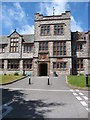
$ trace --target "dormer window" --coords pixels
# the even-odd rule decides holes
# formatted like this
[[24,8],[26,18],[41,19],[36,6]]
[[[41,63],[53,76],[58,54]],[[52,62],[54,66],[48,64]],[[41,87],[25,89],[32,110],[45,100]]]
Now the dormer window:
[[19,51],[18,47],[19,45],[19,43],[18,38],[11,38],[10,43],[10,52],[14,53]]

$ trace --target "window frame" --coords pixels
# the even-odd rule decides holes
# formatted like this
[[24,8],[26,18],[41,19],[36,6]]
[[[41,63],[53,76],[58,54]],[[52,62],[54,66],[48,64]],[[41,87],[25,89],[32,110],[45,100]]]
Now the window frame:
[[[77,70],[84,70],[84,64],[82,63],[84,63],[83,59],[77,59]],[[82,68],[82,66],[83,66],[83,67]]]
[[[66,41],[53,42],[53,56],[66,56],[67,55],[67,51],[66,51]],[[59,53],[58,55],[57,53]],[[58,44],[60,44],[58,45]],[[55,50],[55,49],[57,49]],[[65,45],[64,44],[65,44]],[[55,48],[56,47],[56,48]],[[58,48],[59,47],[59,48]],[[65,49],[64,49],[65,48]]]
[[48,49],[49,45],[48,47],[49,43],[47,42],[39,42],[39,51],[48,51]]
[[[67,62],[63,61],[56,61],[58,62],[53,62],[53,70],[54,68],[56,71],[61,70],[66,70],[67,68]],[[64,65],[65,63],[66,67],[64,69]],[[54,65],[56,65],[56,69],[54,66]],[[61,66],[62,66],[62,67],[61,68]]]
[[40,36],[50,36],[50,25],[41,25],[40,30]]
[[[55,24],[54,27],[54,35],[64,35],[64,24],[62,23],[58,24]],[[63,27],[63,31],[62,33],[62,29]]]
[[[10,38],[10,53],[19,53],[19,39],[20,38],[16,37],[14,38]],[[15,44],[17,44],[18,42],[18,45]],[[12,40],[13,40],[13,41],[12,42]],[[11,49],[12,49],[12,50],[11,51]],[[16,49],[17,49],[17,50],[16,51]]]
[[[33,51],[33,45],[31,44],[24,44],[23,47],[23,53],[32,53]],[[26,47],[26,51],[25,49]],[[31,51],[31,49],[32,49],[32,50]]]
[[0,69],[2,69],[3,71],[4,67],[4,60],[2,60],[4,59],[0,60]]
[[[33,60],[31,59],[25,59],[27,60],[23,60],[23,70],[33,70]],[[29,66],[29,67],[28,68],[28,66]],[[30,68],[30,66],[31,66],[31,67]]]
[[[83,51],[83,43],[77,43],[77,52],[82,52]],[[82,47],[81,47],[82,46]],[[82,48],[82,49],[81,49]]]
[[[7,69],[10,70],[20,70],[20,60],[16,59],[10,60],[12,59],[8,60]],[[13,65],[13,69],[12,67]],[[16,61],[17,61],[17,62],[16,63]],[[17,67],[16,68],[16,66],[17,66]]]

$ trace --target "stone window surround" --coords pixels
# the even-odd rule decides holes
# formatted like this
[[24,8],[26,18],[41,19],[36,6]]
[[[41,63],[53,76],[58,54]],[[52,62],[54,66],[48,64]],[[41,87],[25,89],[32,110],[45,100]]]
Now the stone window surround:
[[81,39],[87,40],[86,39],[86,37],[80,32],[78,32],[78,40]]
[[0,60],[0,69],[4,69],[4,60]]
[[[9,61],[8,59],[7,69],[10,70],[19,70],[20,68],[20,60],[16,59],[10,59]],[[13,69],[12,67],[13,65]]]
[[[23,46],[23,53],[32,53],[33,51],[33,44],[30,43],[26,44],[28,43],[24,43]],[[25,50],[25,45],[27,48],[26,52]]]
[[[24,60],[23,61],[23,70],[33,70],[33,60],[31,59],[26,60],[28,59]],[[27,68],[27,66],[28,66],[28,67]]]
[[[58,41],[60,42],[53,42],[53,56],[61,56],[64,55],[66,56],[67,54],[68,53],[64,54],[64,46],[66,48],[66,41]],[[59,55],[57,55],[57,43],[59,43]],[[56,51],[54,51],[54,43],[56,44]],[[60,52],[61,46],[62,48],[62,55],[61,54],[61,50]],[[56,54],[54,55],[54,52],[56,52]],[[61,45],[62,42],[62,46]],[[65,42],[65,46],[64,44]],[[66,49],[65,50],[66,53]]]
[[[10,53],[19,53],[19,39],[18,37],[12,37],[14,38],[10,38]],[[11,45],[13,42],[13,46]],[[11,51],[11,47],[12,49],[13,51]],[[14,39],[13,41],[11,40]],[[17,48],[18,50],[16,51]],[[14,40],[15,40],[15,41],[14,42]],[[16,50],[14,50],[14,49],[15,49]]]
[[77,49],[76,47],[77,52],[82,52],[83,50],[83,43],[77,43]]
[[58,24],[55,24],[54,27],[54,35],[64,35],[64,24],[62,23]]
[[1,44],[0,47],[1,51],[0,49],[0,53],[5,53],[6,51],[5,50],[7,46],[7,44]]
[[[58,62],[53,62],[53,69],[55,69],[55,70],[66,70],[67,69],[67,62],[61,61],[60,62],[59,61]],[[56,68],[54,67],[54,65],[56,65]],[[62,65],[62,68],[61,68],[61,65]],[[65,68],[64,68],[64,65],[65,65]],[[59,65],[59,66],[58,65]],[[58,66],[58,67],[57,66]]]
[[39,51],[48,51],[48,42],[39,42]]
[[[59,23],[57,24],[53,24],[53,34],[54,35],[64,35],[64,27],[65,23]],[[40,30],[41,28],[40,32],[41,30],[40,35],[41,36],[45,36],[52,35],[50,33],[51,29],[50,30],[51,26],[50,25],[52,25],[52,24],[46,24],[44,25],[44,24],[39,26],[41,27]],[[47,30],[48,26],[49,26],[49,34],[47,34],[42,34],[42,27],[45,27],[46,26],[47,33],[48,33],[48,28]],[[59,25],[59,30],[60,28],[59,32],[58,34],[58,29],[56,31],[57,31],[56,34],[55,33],[55,26],[58,28]],[[45,29],[43,29],[43,33],[45,32]]]
[[83,61],[83,59],[77,59],[77,70],[80,71],[84,70]]
[[46,36],[50,35],[50,25],[41,25],[41,30],[40,35],[42,36]]

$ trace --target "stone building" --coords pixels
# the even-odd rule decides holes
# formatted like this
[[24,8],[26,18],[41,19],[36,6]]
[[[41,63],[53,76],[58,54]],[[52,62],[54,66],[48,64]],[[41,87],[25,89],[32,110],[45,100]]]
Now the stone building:
[[21,74],[25,74],[29,73],[33,75],[34,76],[47,76],[52,75],[55,71],[57,75],[80,74],[90,74],[90,31],[81,33],[82,32],[75,31],[77,32],[71,32],[70,23],[70,11],[65,11],[67,12],[61,14],[61,15],[45,16],[41,15],[43,14],[35,13],[35,20],[34,18],[35,23],[34,30],[34,34],[20,35],[16,30],[8,36],[1,36],[0,39],[0,73],[4,74],[8,74],[12,73],[17,72]]

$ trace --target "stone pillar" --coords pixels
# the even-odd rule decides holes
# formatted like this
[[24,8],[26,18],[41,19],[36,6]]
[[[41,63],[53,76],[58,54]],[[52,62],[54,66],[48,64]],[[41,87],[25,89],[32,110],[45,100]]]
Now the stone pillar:
[[23,60],[20,60],[20,74],[23,74]]
[[3,70],[4,74],[7,73],[8,65],[8,60],[4,60],[4,72]]
[[52,57],[53,57],[53,42],[49,42],[49,56]]
[[84,59],[83,61],[85,62],[83,62],[85,67],[84,66],[85,70],[84,68],[84,74],[88,74],[89,73],[88,70],[88,59]]
[[52,77],[53,73],[53,62],[51,58],[50,60],[50,74]]
[[37,64],[37,59],[34,58],[33,61],[33,76],[37,76],[37,66],[38,62]]

